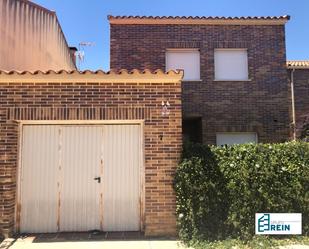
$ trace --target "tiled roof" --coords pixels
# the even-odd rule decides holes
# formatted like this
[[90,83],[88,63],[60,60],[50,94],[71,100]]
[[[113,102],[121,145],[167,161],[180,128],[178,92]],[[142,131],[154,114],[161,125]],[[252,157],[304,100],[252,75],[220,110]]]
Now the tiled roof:
[[287,67],[293,69],[309,69],[309,60],[290,60],[292,61],[287,61]]
[[247,16],[235,17],[229,16],[225,17],[217,16],[117,16],[109,15],[108,19],[110,23],[121,24],[178,24],[237,24],[249,24],[254,25],[263,24],[267,25],[278,24],[284,24],[290,19],[290,15],[276,16]]
[[170,82],[181,81],[183,77],[183,70],[178,70],[176,71],[172,70],[165,72],[162,70],[157,70],[153,71],[149,70],[139,70],[135,69],[128,71],[130,70],[121,69],[123,70],[111,70],[105,73],[103,70],[91,71],[92,70],[78,71],[77,70],[69,71],[64,70],[56,71],[51,70],[45,71],[40,71],[40,70],[32,72],[28,71],[8,71],[0,70],[0,82],[67,82],[147,82]]
[[109,14],[108,19],[188,19],[197,19],[202,20],[200,19],[207,20],[219,20],[217,19],[224,20],[238,20],[242,19],[249,20],[255,19],[256,20],[273,20],[286,19],[290,19],[290,15],[278,16],[242,16],[238,17],[226,16],[228,17],[222,16],[116,16],[110,15]]
[[80,75],[90,74],[101,75],[138,75],[136,74],[143,75],[177,75],[182,74],[182,70],[170,70],[166,72],[160,69],[156,70],[140,70],[136,69],[130,70],[123,69],[119,70],[112,70],[108,71],[98,70],[94,71],[88,70],[81,71],[75,70],[69,71],[65,70],[61,70],[57,71],[51,70],[43,71],[39,70],[31,72],[32,71],[10,71],[0,70],[0,75],[13,75],[11,74],[20,75],[48,75],[52,74],[63,75],[73,75],[71,74]]

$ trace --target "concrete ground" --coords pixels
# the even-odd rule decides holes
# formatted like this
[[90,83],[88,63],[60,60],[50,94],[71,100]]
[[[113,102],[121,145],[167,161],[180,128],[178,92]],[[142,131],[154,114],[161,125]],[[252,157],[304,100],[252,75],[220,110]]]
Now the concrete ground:
[[96,234],[90,233],[67,233],[63,234],[52,234],[30,235],[26,235],[4,240],[0,245],[0,249],[50,249],[48,248],[57,249],[89,249],[87,248],[96,249],[185,249],[178,240],[172,239],[148,239],[135,234],[127,235],[121,234],[112,234],[100,233]]
[[282,246],[278,248],[280,249],[309,249],[309,246],[305,245],[291,245],[289,246]]
[[[178,240],[172,239],[149,239],[138,233],[97,233],[67,233],[51,234],[21,235],[15,238],[10,238],[3,241],[0,245],[0,249],[72,249],[86,249],[90,248],[97,249],[190,249],[183,246]],[[280,249],[309,249],[309,246],[303,245],[292,245],[288,246],[281,246]]]

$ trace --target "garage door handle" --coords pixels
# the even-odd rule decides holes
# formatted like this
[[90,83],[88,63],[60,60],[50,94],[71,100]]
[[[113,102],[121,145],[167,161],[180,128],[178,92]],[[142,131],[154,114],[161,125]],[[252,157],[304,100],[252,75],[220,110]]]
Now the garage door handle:
[[101,181],[101,177],[95,177],[94,180],[98,181],[99,184]]

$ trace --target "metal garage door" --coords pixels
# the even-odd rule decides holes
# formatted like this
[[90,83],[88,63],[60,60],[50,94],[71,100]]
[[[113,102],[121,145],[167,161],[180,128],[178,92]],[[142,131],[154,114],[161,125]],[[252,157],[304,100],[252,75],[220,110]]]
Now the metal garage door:
[[21,206],[20,217],[20,232],[27,232],[86,231],[96,229],[108,231],[138,231],[140,227],[140,205],[141,139],[141,129],[139,125],[79,125],[74,126],[52,125],[24,125],[22,134],[20,184],[20,190],[19,194]]

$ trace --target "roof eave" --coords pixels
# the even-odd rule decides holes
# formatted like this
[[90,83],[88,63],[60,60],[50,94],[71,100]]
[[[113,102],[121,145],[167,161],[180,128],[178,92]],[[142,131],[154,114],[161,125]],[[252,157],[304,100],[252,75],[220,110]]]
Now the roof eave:
[[224,17],[179,17],[145,17],[123,16],[108,16],[108,21],[109,19],[110,24],[129,25],[285,25],[289,20],[291,16],[287,16],[277,17],[236,17],[235,18],[229,17],[224,18]]
[[148,70],[143,71],[135,69],[130,71],[122,69],[117,71],[113,70],[106,72],[101,70],[95,71],[86,70],[81,72],[76,70],[70,71],[63,70],[59,71],[55,71],[51,70],[43,72],[41,71],[37,71],[33,72],[25,71],[20,72],[16,71],[0,71],[0,83],[46,83],[85,83],[89,82],[94,83],[114,83],[112,82],[121,83],[181,83],[184,73],[181,69],[176,71],[172,70],[166,72],[159,70],[154,71]]

